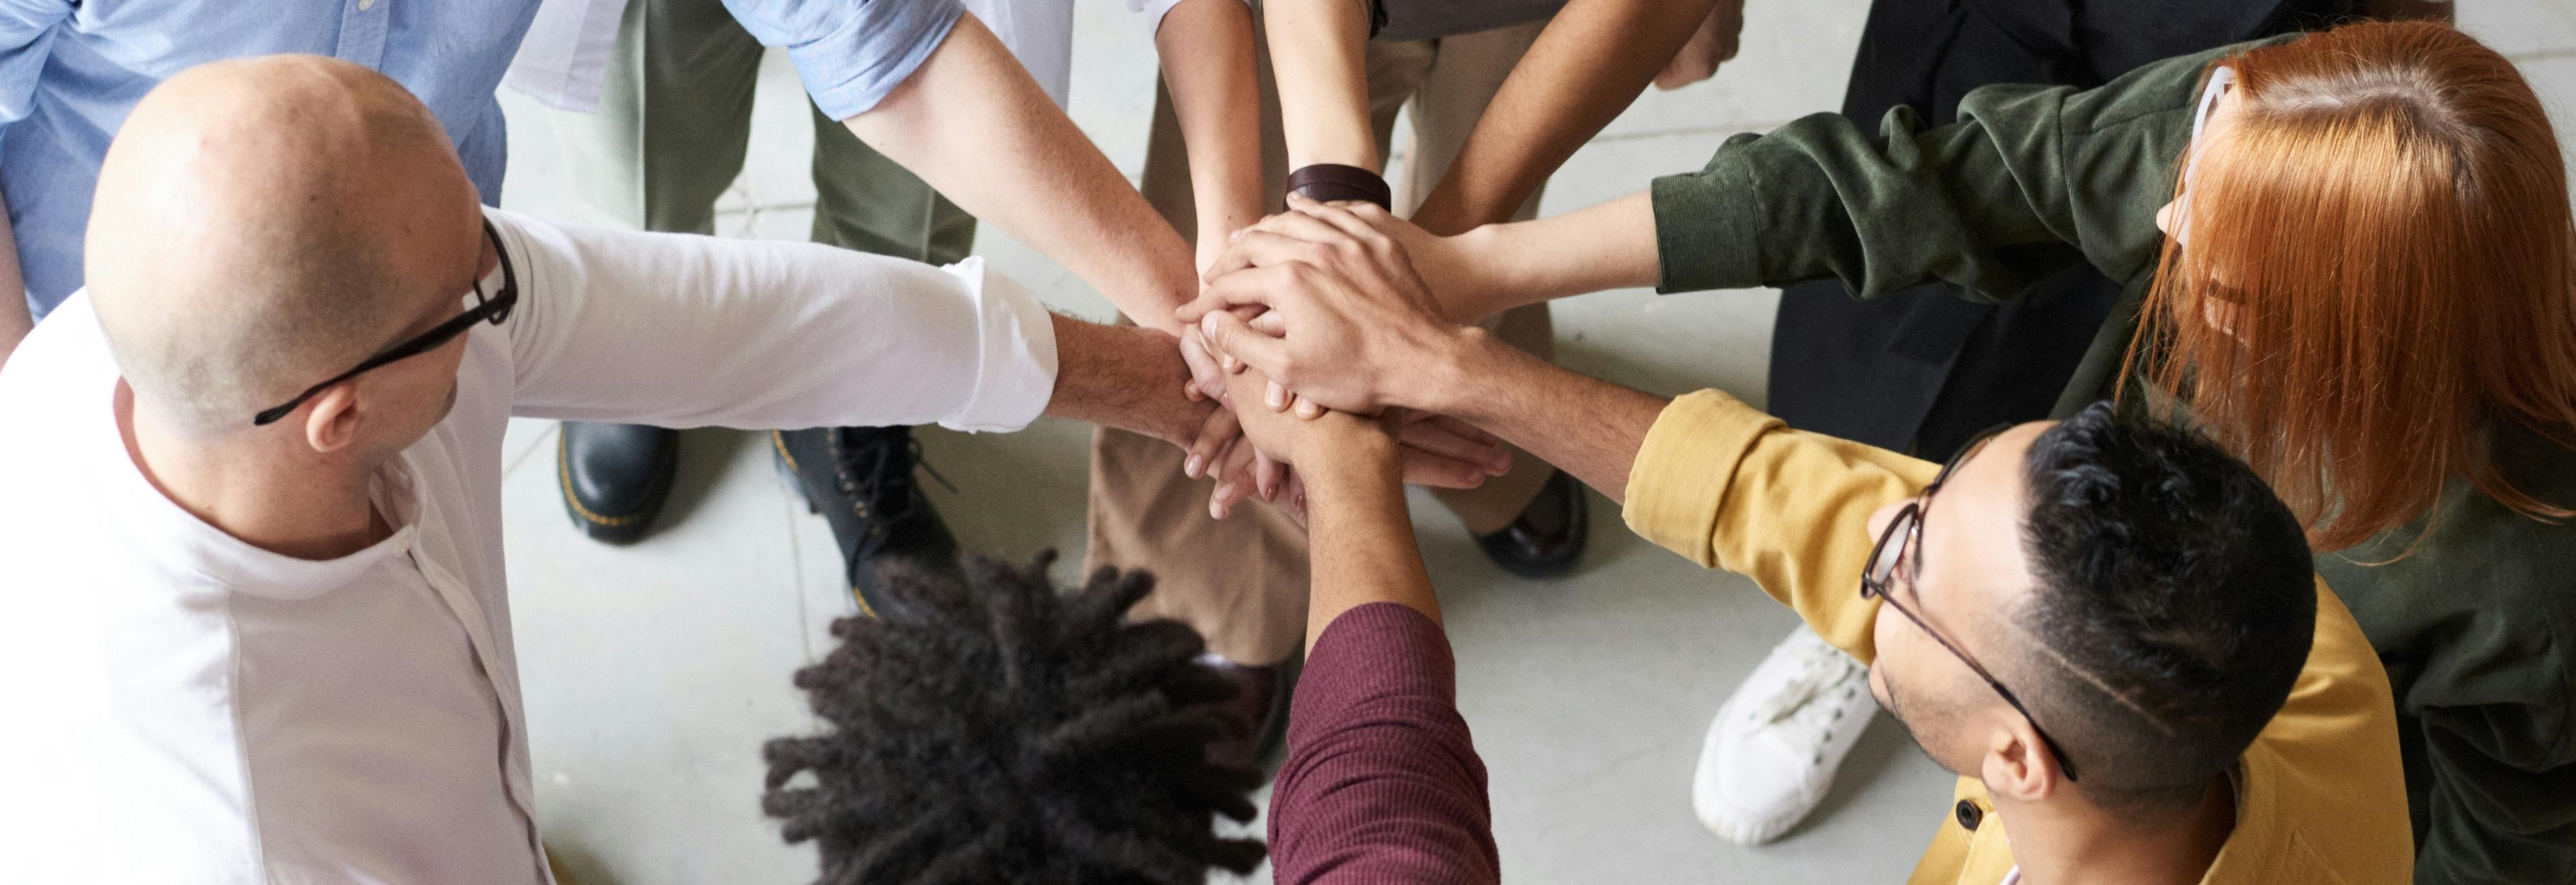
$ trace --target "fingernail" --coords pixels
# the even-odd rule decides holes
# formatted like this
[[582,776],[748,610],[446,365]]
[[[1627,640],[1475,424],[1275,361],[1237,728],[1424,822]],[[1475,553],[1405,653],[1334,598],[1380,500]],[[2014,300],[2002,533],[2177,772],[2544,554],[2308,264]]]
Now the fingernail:
[[1274,410],[1286,408],[1286,390],[1276,382],[1266,382],[1265,395],[1265,402]]
[[1206,460],[1204,456],[1197,454],[1192,454],[1185,460],[1185,475],[1193,479],[1198,478],[1202,475]]

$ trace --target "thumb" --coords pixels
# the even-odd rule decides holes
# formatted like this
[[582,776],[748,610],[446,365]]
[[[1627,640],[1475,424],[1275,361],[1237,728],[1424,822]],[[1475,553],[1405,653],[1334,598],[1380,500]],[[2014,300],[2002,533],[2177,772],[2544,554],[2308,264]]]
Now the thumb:
[[1200,328],[1211,349],[1250,366],[1274,380],[1285,379],[1290,361],[1287,344],[1283,339],[1266,335],[1252,328],[1249,323],[1232,312],[1216,311],[1205,315],[1200,321]]

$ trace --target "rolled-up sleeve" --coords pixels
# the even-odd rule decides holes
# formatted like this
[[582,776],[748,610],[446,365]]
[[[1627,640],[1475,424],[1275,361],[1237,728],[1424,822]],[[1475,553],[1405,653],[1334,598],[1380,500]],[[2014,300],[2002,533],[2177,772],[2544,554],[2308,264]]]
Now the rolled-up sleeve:
[[1015,431],[1041,414],[1051,396],[1057,364],[1051,316],[1030,292],[973,258],[945,267],[817,245],[559,226],[499,210],[487,210],[512,263],[520,298],[508,322],[517,382],[515,415],[684,427],[715,425],[754,429],[927,424],[972,431]]
[[736,19],[763,45],[785,49],[818,108],[834,120],[846,119],[872,109],[908,77],[940,46],[966,10],[958,0],[723,0]]
[[1668,405],[1649,432],[1631,468],[1624,518],[1635,533],[1698,563],[1743,574],[1793,610],[1823,638],[1865,662],[1875,657],[1872,630],[1879,605],[1857,595],[1862,568],[1875,539],[1868,529],[1869,518],[1881,506],[1916,494],[1938,471],[1939,465],[1846,440],[1801,431],[1712,389],[1680,397]]

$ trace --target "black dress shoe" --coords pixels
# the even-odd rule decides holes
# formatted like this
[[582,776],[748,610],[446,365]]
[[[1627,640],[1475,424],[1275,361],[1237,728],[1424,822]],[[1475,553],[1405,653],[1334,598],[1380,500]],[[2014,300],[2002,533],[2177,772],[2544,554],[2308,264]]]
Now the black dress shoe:
[[878,564],[892,558],[904,558],[922,567],[956,569],[956,542],[916,482],[913,471],[919,463],[919,444],[907,427],[864,428],[854,427],[771,432],[775,455],[811,509],[825,517],[844,559],[846,580],[863,609],[874,616],[886,612]]
[[1237,684],[1237,695],[1221,704],[1222,709],[1244,726],[1240,735],[1208,743],[1205,757],[1218,765],[1256,768],[1267,771],[1280,762],[1291,701],[1302,658],[1296,654],[1276,665],[1256,666],[1237,664],[1212,654],[1203,659],[1205,663]]
[[1518,576],[1537,579],[1560,577],[1570,572],[1580,558],[1587,540],[1586,499],[1582,485],[1560,469],[1552,474],[1530,505],[1505,529],[1475,537],[1479,546],[1499,567]]
[[561,492],[568,513],[580,530],[594,539],[613,544],[627,544],[643,538],[666,501],[675,477],[678,433],[665,428],[607,423],[566,421],[559,436],[558,463]]

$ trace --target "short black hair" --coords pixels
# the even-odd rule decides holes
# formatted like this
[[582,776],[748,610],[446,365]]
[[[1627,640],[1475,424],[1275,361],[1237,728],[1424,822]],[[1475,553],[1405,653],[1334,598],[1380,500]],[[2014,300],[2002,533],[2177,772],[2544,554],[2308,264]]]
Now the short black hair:
[[[1199,660],[1205,643],[1193,628],[1172,620],[1127,621],[1125,614],[1153,585],[1149,574],[1101,569],[1080,590],[1061,594],[1046,576],[1052,552],[1022,570],[980,555],[963,557],[957,569],[888,566],[886,618],[844,617],[831,626],[840,643],[824,660],[795,673],[826,733],[768,741],[764,812],[780,819],[787,842],[818,842],[822,883],[1200,883],[1212,866],[1247,873],[1265,856],[1260,840],[1217,836],[1212,814],[1248,822],[1257,811],[1248,796],[1263,778],[1256,769],[1213,763],[1204,752],[1211,740],[1238,735],[1244,726],[1217,705],[1235,693],[1234,683]],[[799,773],[811,773],[812,786],[788,786]]]
[[2317,606],[2312,557],[2299,520],[2251,468],[2202,436],[2182,426],[2102,401],[2038,435],[2025,458],[2029,506],[2022,534],[2037,587],[2015,617],[2038,641],[2022,644],[2031,711],[2075,762],[2080,791],[2113,807],[2166,807],[2194,801],[2236,761],[2283,705],[2310,652]]

